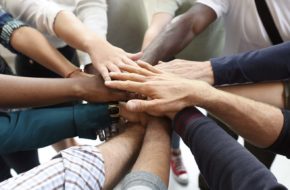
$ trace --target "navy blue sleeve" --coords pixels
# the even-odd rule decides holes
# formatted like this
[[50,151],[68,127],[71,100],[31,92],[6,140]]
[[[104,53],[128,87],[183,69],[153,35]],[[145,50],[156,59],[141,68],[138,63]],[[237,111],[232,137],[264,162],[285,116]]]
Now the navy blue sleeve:
[[282,130],[278,138],[275,143],[268,148],[268,150],[269,150],[276,153],[286,156],[288,158],[290,158],[290,111],[288,110],[282,110],[284,117],[284,122]]
[[237,55],[218,58],[211,59],[211,63],[213,69],[215,85],[231,84],[240,83],[258,82],[279,80],[290,79],[290,42],[285,42],[285,43],[259,50],[238,54]]
[[183,140],[190,149],[202,174],[209,185],[210,189],[221,190],[237,190],[235,189],[244,190],[258,190],[262,189],[273,190],[287,190],[284,186],[278,183],[274,175],[260,162],[251,154],[212,120],[203,115],[197,110],[194,108],[188,108],[178,113],[174,120],[174,130],[181,136]]

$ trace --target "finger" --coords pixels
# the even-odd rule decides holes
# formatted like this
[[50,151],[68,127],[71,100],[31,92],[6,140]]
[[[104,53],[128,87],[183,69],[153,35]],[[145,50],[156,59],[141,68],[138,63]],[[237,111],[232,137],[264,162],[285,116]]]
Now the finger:
[[143,76],[138,74],[132,73],[115,73],[111,72],[110,74],[109,72],[110,77],[116,80],[120,80],[124,81],[126,80],[138,82],[145,82],[146,80],[147,79]]
[[161,69],[159,68],[169,67],[167,66],[170,65],[165,62],[159,61],[157,65],[153,66],[156,68]]
[[137,60],[138,65],[141,67],[154,73],[161,73],[161,71],[148,63],[147,63],[143,61],[139,60],[138,62]]
[[151,115],[157,116],[161,116],[165,115],[160,107],[162,106],[162,100],[154,99],[156,100],[131,100],[127,102],[126,107],[129,111],[134,112],[146,112]]
[[139,74],[145,76],[149,76],[153,74],[151,71],[145,69],[138,66],[139,67],[127,65],[123,65],[119,67],[121,68],[120,69],[123,71],[125,71],[131,73]]
[[132,112],[128,111],[126,107],[126,103],[122,102],[119,103],[120,111],[120,116],[121,116],[131,122],[139,122],[139,115],[137,114],[132,114]]
[[127,54],[127,55],[131,60],[136,61],[140,59],[142,58],[140,57],[142,57],[144,53],[142,51],[134,54],[128,53]]
[[144,94],[144,87],[143,89],[144,85],[142,83],[130,81],[105,81],[105,84],[107,87],[116,89],[121,90],[132,92],[136,92],[142,94]]
[[123,63],[124,63],[128,65],[135,66],[135,67],[138,66],[139,67],[137,63],[128,58],[124,58],[122,59]]
[[109,73],[108,69],[104,66],[103,65],[98,67],[97,68],[97,69],[100,73],[102,77],[104,80],[105,81],[110,81],[111,79],[109,75]]
[[121,72],[121,70],[119,69],[120,68],[115,65],[116,64],[111,63],[107,65],[108,70],[112,72]]

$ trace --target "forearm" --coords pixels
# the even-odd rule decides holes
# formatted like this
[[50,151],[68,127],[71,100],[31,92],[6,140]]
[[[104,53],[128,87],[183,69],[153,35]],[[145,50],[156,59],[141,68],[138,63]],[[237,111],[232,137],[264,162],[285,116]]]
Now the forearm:
[[170,155],[170,126],[171,124],[167,120],[152,118],[150,118],[145,135],[142,148],[139,154],[139,156],[132,169],[133,172],[141,172],[139,171],[147,172],[159,177],[166,186],[169,181],[169,173],[170,167],[169,169]]
[[[54,30],[57,36],[65,41],[66,43],[75,48],[88,53],[92,53],[99,50],[93,48],[97,45],[99,46],[97,47],[107,46],[108,42],[104,39],[100,37],[95,33],[89,29],[77,18],[76,18],[74,14],[66,11],[60,11],[55,19],[54,28]],[[62,23],[70,23],[69,25],[65,25]],[[93,43],[94,47],[91,47]]]
[[290,75],[289,70],[288,64],[290,60],[290,56],[289,52],[290,48],[290,43],[288,42],[282,44],[259,50],[243,53],[237,55],[231,56],[212,59],[211,62],[214,74],[214,85],[230,84],[239,83],[256,82],[269,81],[277,80],[288,79]]
[[175,18],[165,29],[145,50],[144,55],[142,59],[147,62],[154,65],[159,61],[174,55],[180,51],[189,44],[193,37],[204,31],[205,28],[216,19],[215,13],[209,7],[199,4],[195,4],[192,8],[182,15]]
[[281,82],[274,82],[272,83],[251,84],[245,85],[238,85],[234,86],[220,87],[219,89],[227,92],[241,96],[257,101],[272,105],[279,108],[284,108],[285,106],[284,90],[283,83]]
[[242,136],[250,142],[255,145],[264,148],[269,146],[275,142],[281,132],[283,124],[283,115],[281,110],[269,105],[241,97],[217,90],[213,88],[210,88],[207,93],[208,93],[200,102],[199,106],[204,108],[223,121],[229,125],[233,131]]
[[143,138],[145,130],[141,125],[135,124],[129,124],[129,125],[125,132],[117,136],[105,143],[99,146],[100,151],[102,154],[105,161],[105,169],[106,177],[104,187],[103,189],[113,189],[122,178],[128,171],[132,166],[132,162],[137,156],[142,145]]
[[19,52],[31,58],[44,66],[49,69],[55,72],[64,77],[68,74],[77,69],[77,67],[72,64],[59,53],[55,48],[51,46],[45,38],[36,30],[29,27],[21,27],[13,32],[10,42],[12,47]]
[[168,25],[165,28],[154,40],[154,41],[147,46],[144,51],[144,56],[143,54],[142,60],[149,63],[153,65],[156,65],[159,61],[176,54],[177,53],[183,49],[186,45],[190,43],[190,42],[194,36],[194,34],[191,29],[192,26],[187,22],[191,21],[189,17],[181,16],[176,18]]
[[4,75],[0,75],[0,81],[1,79],[0,88],[0,97],[1,95],[0,107],[21,107],[40,106],[75,100],[80,98],[78,93],[78,89],[79,79],[41,79],[21,77],[10,76]]
[[168,13],[164,13],[163,12],[159,13],[156,13],[156,14],[152,16],[152,20],[149,27],[146,32],[144,38],[142,48],[143,51],[146,47],[148,47],[149,44],[153,42],[153,41],[164,28],[172,19],[174,17],[170,14]]

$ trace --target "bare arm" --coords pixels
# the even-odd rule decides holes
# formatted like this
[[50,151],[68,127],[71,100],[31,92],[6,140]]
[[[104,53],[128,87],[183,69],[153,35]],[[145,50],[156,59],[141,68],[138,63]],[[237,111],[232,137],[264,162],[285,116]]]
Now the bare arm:
[[[272,106],[252,100],[238,96],[212,88],[210,88],[198,104],[205,109],[212,113],[230,126],[232,130],[239,134],[253,144],[257,146],[265,148],[268,147],[274,143],[280,134],[283,126],[284,118],[281,110]],[[197,104],[195,101],[194,104]]]
[[282,82],[272,82],[270,83],[253,84],[243,85],[237,85],[233,86],[221,87],[219,89],[227,92],[241,96],[257,101],[272,105],[278,108],[283,108],[285,107],[284,96],[284,87]]
[[189,44],[192,39],[200,33],[205,30],[207,26],[213,22],[217,17],[216,13],[210,8],[204,5],[200,4],[196,4],[189,10],[185,13],[175,18],[155,40],[145,50],[142,60],[154,65],[159,61],[170,56],[174,55],[180,51]]
[[31,58],[44,66],[49,69],[55,72],[64,77],[78,68],[72,64],[64,57],[53,47],[51,46],[41,33],[34,29],[29,27],[21,27],[13,32],[10,42],[12,47],[19,52]]
[[150,43],[154,42],[153,41],[164,28],[172,19],[173,17],[171,14],[167,13],[159,12],[161,13],[157,13],[152,16],[152,20],[145,34],[142,47],[143,51]]
[[95,102],[99,102],[114,101],[124,99],[125,95],[123,93],[115,92],[110,90],[104,86],[103,81],[99,76],[94,76],[77,78],[71,79],[44,79],[21,77],[10,76],[4,75],[0,75],[0,98],[0,107],[22,107],[39,106],[55,104],[57,103],[75,100],[85,100]]
[[[133,60],[138,60],[141,54],[131,54],[127,53],[121,49],[116,47],[112,45],[103,38],[99,36],[94,32],[86,27],[73,13],[65,11],[60,11],[57,15],[54,24],[54,31],[58,37],[62,39],[67,43],[73,47],[77,49],[81,50],[89,54],[91,59],[94,66],[99,72],[105,80],[110,80],[108,73],[110,71],[119,72],[118,65],[127,64],[136,65]],[[62,23],[70,23],[69,25],[65,25]]]
[[144,127],[140,125],[136,124],[130,124],[129,128],[123,133],[114,138],[107,142],[99,146],[100,151],[102,154],[105,161],[105,169],[106,177],[104,187],[105,190],[113,189],[122,178],[128,171],[133,161],[136,157],[142,145],[144,133],[145,133]]

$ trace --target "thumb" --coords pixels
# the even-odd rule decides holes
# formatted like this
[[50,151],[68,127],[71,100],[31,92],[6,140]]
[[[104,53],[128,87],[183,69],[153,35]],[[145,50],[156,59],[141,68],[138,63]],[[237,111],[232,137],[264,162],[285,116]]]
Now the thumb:
[[127,55],[131,60],[136,61],[140,59],[142,58],[140,57],[142,57],[144,53],[143,52],[139,52],[134,54],[128,53],[127,54]]
[[158,116],[164,115],[163,110],[162,108],[161,110],[162,100],[158,100],[156,99],[154,100],[131,100],[127,102],[126,106],[129,111],[136,112],[145,112],[151,115]]
[[146,109],[148,101],[144,100],[131,100],[127,102],[126,106],[129,111],[136,112],[144,112]]

